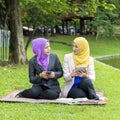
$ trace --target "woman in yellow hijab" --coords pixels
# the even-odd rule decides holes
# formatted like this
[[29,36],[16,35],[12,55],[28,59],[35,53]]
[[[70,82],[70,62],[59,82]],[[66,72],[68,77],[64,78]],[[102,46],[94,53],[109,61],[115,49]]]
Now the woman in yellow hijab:
[[64,73],[63,75],[65,82],[64,88],[63,89],[61,93],[62,97],[75,98],[80,98],[87,97],[88,99],[92,99],[99,100],[99,98],[96,94],[96,93],[94,89],[93,83],[92,83],[95,79],[94,61],[94,60],[90,55],[89,43],[88,42],[84,37],[78,37],[73,40],[73,52],[65,55],[64,57],[63,68]]
[[[82,37],[80,37],[76,38],[73,42],[73,56],[75,64],[75,66],[86,66],[87,67],[89,63],[89,45],[86,39]],[[77,50],[78,53],[76,53]]]

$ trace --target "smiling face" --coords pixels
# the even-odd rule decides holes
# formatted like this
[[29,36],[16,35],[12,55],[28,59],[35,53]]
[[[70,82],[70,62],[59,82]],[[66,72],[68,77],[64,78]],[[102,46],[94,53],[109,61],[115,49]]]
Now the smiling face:
[[44,48],[44,53],[45,55],[49,55],[50,53],[50,43],[48,42],[46,42],[46,44]]
[[80,51],[80,50],[77,45],[73,42],[73,50],[74,54],[78,54]]

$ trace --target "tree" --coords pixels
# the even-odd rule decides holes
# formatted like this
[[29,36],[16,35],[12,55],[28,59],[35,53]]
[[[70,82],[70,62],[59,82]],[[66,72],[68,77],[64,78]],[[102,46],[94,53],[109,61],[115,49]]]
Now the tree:
[[[66,4],[66,0],[50,1],[52,0],[26,0],[22,1],[18,0],[9,0],[3,1],[5,0],[0,0],[0,6],[1,4],[4,6],[5,10],[5,15],[2,19],[3,26],[7,25],[11,33],[10,44],[9,56],[9,60],[14,63],[17,64],[25,63],[27,59],[26,58],[25,50],[24,45],[23,35],[21,18],[20,4],[24,9],[23,8],[23,13],[26,13],[22,16],[26,19],[23,19],[23,23],[25,23],[29,26],[33,26],[36,29],[39,25],[43,25],[48,27],[55,25],[56,22],[56,18],[58,18],[57,20],[59,20],[60,15],[64,13],[65,12],[64,9],[67,9]],[[3,7],[2,8],[3,10]]]
[[115,14],[113,18],[112,19],[116,25],[120,25],[120,0],[113,0],[115,1],[111,0],[108,0],[108,2],[115,5],[116,7],[117,8],[113,10],[114,14]]
[[[84,0],[83,3],[79,4],[75,4],[70,7],[68,4],[68,3],[73,1],[71,0],[26,0],[22,1],[18,0],[1,0],[0,2],[5,2],[6,11],[5,18],[5,22],[7,17],[8,21],[7,23],[6,21],[6,25],[8,22],[8,26],[11,32],[10,45],[10,61],[17,64],[20,63],[25,63],[26,61],[26,57],[24,45],[22,26],[21,18],[20,3],[21,1],[21,5],[23,8],[23,24],[28,26],[32,26],[35,28],[41,25],[49,27],[52,27],[56,25],[61,19],[60,19],[63,14],[64,16],[67,12],[73,10],[71,11],[75,13],[79,16],[93,16],[98,17],[97,15],[97,11],[100,6],[102,6],[107,13],[106,14],[110,19],[111,20],[113,14],[110,13],[108,9],[110,9],[114,7],[112,4],[108,4],[107,2],[109,1],[111,3],[110,0],[89,0]],[[115,0],[117,1],[119,0]]]
[[118,16],[117,15],[114,11],[116,8],[114,4],[109,1],[111,0],[90,0],[88,1],[84,1],[82,5],[82,8],[85,8],[83,9],[79,12],[80,17],[81,16],[92,16],[93,18],[92,22],[90,22],[90,26],[92,26],[92,30],[93,30],[96,36],[96,40],[98,36],[101,31],[104,31],[104,35],[111,37],[114,37],[115,36],[114,31],[114,18]]
[[11,32],[10,43],[10,48],[9,57],[10,61],[16,64],[26,63],[24,62],[26,62],[26,58],[24,46],[23,37],[22,25],[21,18],[20,3],[20,1],[18,0],[6,0],[6,5],[9,21],[9,27]]
[[[45,27],[45,29],[51,28],[55,27],[55,25],[61,22],[61,16],[67,14],[69,9],[69,7],[66,1],[68,0],[41,0],[37,1],[39,0],[30,0],[28,1],[21,1],[22,7],[22,21],[24,25],[24,26],[28,26],[28,27],[32,26],[34,29],[33,34],[29,36],[29,37],[26,44],[25,49],[27,51],[28,46],[33,36],[34,38],[35,36],[35,34],[39,26],[41,27]],[[47,35],[45,34],[46,36],[44,37],[47,37]]]

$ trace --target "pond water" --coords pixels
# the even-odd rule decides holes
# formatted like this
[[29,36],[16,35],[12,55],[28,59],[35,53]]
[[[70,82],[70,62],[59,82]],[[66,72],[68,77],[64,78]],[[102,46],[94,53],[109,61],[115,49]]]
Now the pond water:
[[110,56],[112,57],[107,57],[99,58],[95,59],[97,60],[104,63],[114,67],[120,69],[120,56]]

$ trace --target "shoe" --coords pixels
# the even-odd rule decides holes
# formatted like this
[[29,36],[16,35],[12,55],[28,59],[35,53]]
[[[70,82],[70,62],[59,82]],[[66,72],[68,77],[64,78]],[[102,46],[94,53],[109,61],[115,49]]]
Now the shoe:
[[15,98],[22,98],[22,96],[19,92],[16,96],[15,94]]
[[99,100],[99,97],[97,96],[94,98],[92,99],[96,100]]

